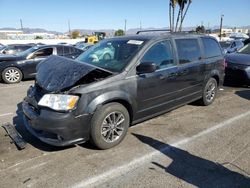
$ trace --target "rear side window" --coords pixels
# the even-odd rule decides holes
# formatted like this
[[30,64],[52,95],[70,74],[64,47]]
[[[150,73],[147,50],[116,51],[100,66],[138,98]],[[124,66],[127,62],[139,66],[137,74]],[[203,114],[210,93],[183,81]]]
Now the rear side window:
[[169,41],[161,41],[163,42],[159,42],[151,47],[146,53],[143,58],[142,57],[141,63],[150,62],[155,63],[157,67],[157,69],[160,69],[172,66],[173,64],[174,66],[174,59],[173,57],[171,45]]
[[49,56],[53,54],[53,48],[46,48],[44,49],[39,50],[36,52],[35,53],[34,55],[33,58],[38,57],[44,57]]
[[220,56],[222,55],[221,50],[218,43],[213,39],[209,38],[202,38],[202,40],[204,48],[205,58],[210,58]]
[[61,46],[58,46],[57,49],[57,55],[62,56],[64,55],[64,49],[63,48],[65,47]]
[[201,57],[201,53],[198,41],[197,39],[176,39],[175,41],[176,43],[179,60],[179,63],[182,64],[183,64],[199,60]]
[[66,55],[70,55],[71,53],[70,47],[66,46],[62,47],[64,48],[64,53],[65,57]]

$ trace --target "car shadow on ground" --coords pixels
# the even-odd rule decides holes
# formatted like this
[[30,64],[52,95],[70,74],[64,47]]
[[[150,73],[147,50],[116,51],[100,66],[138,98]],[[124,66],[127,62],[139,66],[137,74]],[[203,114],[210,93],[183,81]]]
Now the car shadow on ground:
[[25,128],[23,120],[22,103],[18,103],[17,105],[17,109],[16,114],[13,118],[13,124],[18,132],[22,137],[25,141],[34,147],[40,150],[48,152],[58,151],[74,147],[75,146],[63,147],[58,147],[52,146],[42,142],[31,134],[30,135],[29,131]]
[[225,79],[223,85],[224,86],[228,87],[241,88],[248,88],[249,86],[243,81],[235,80],[231,80]]
[[[132,134],[142,142],[161,152],[162,153],[172,160],[171,164],[168,166],[164,166],[164,164],[160,164],[154,161],[152,163],[157,167],[165,170],[165,172],[170,174],[186,182],[198,187],[226,187],[224,188],[233,187],[250,187],[250,178],[243,175],[239,173],[232,171],[228,169],[222,165],[194,155],[188,152],[178,148],[172,146],[157,140],[149,137],[137,134]],[[155,170],[155,168],[150,168],[151,170]],[[239,171],[241,169],[238,167]]]
[[242,90],[240,91],[236,91],[235,94],[242,98],[249,100],[250,100],[250,90]]

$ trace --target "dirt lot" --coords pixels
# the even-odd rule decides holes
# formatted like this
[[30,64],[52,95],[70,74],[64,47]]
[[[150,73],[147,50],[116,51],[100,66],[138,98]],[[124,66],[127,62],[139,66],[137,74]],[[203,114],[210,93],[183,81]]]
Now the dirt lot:
[[26,149],[19,151],[14,144],[10,144],[10,138],[6,136],[4,129],[0,127],[0,184],[2,188],[17,187],[194,187],[250,187],[250,88],[224,87],[224,90],[219,92],[217,99],[213,105],[206,107],[190,104],[148,121],[131,127],[125,140],[117,147],[103,151],[97,150],[88,143],[66,148],[56,148],[42,143],[33,137],[23,128],[20,103],[25,95],[28,88],[34,81],[26,81],[16,85],[0,84],[0,123],[9,122],[13,123],[28,143]]

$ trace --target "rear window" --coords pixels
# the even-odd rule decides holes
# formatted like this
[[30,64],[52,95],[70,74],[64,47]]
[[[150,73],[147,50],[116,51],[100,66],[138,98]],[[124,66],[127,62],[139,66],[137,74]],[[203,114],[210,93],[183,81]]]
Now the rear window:
[[197,39],[178,39],[174,40],[176,41],[177,50],[179,59],[179,63],[182,64],[183,64],[199,60],[201,57],[201,53],[198,41]]
[[64,55],[68,55],[72,53],[71,52],[70,47],[66,46],[64,46]]
[[57,55],[62,56],[64,55],[64,51],[63,46],[58,46],[57,49]]
[[209,38],[202,38],[202,40],[204,48],[205,58],[210,58],[220,56],[222,55],[222,53],[218,43],[213,39]]

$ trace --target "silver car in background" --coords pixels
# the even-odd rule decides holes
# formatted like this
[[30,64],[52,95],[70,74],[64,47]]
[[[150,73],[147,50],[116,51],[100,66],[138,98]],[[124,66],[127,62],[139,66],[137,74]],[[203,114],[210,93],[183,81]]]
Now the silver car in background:
[[222,48],[223,49],[225,54],[229,53],[233,53],[237,51],[244,46],[244,43],[240,40],[234,40],[232,41],[224,41],[220,42],[220,44]]

